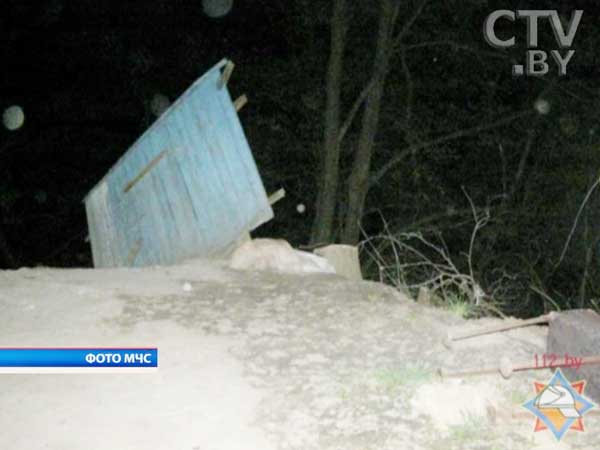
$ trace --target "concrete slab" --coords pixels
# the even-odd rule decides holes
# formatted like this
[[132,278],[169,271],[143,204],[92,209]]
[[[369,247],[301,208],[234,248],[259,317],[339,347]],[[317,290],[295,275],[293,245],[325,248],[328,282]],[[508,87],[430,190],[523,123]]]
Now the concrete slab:
[[[590,309],[561,312],[550,324],[547,345],[547,353],[556,354],[562,359],[566,353],[571,357],[586,357],[600,355],[600,316]],[[600,365],[581,366],[578,370],[571,368],[564,368],[563,373],[572,381],[583,379],[587,381],[585,393],[587,397],[600,403]]]

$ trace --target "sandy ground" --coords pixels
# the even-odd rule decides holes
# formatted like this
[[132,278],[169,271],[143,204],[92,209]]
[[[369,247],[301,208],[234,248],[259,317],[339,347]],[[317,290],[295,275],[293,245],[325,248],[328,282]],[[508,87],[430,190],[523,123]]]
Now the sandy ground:
[[466,322],[442,310],[423,307],[382,285],[366,282],[351,282],[334,275],[287,275],[229,270],[221,264],[196,261],[178,267],[111,270],[74,270],[28,269],[0,273],[0,346],[158,346],[160,370],[148,374],[0,375],[0,450],[143,450],[398,449],[594,449],[600,440],[599,416],[585,418],[586,432],[570,431],[560,444],[549,432],[533,433],[534,417],[513,419],[510,414],[533,395],[533,380],[547,381],[551,372],[516,372],[508,381],[498,375],[442,380],[435,374],[439,367],[462,369],[484,365],[495,367],[504,354],[514,361],[533,361],[533,355],[544,353],[546,329],[533,327],[462,342],[451,352],[441,344],[447,330],[463,331],[496,321]]

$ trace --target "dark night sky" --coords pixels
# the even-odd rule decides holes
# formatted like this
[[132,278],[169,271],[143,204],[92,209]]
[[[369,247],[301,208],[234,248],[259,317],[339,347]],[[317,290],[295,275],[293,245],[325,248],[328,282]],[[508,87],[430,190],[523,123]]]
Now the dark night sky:
[[[266,63],[269,58],[285,52],[285,39],[279,25],[278,11],[254,8],[243,9],[244,1],[235,6],[229,15],[221,19],[209,19],[202,13],[201,1],[126,1],[103,1],[97,2],[56,0],[43,2],[10,2],[7,14],[3,15],[2,29],[8,39],[2,47],[4,66],[1,89],[2,101],[7,104],[15,100],[27,108],[32,120],[39,120],[42,126],[102,115],[94,108],[102,102],[112,111],[111,104],[125,102],[121,117],[130,119],[136,115],[128,103],[132,88],[140,84],[167,91],[170,96],[176,95],[207,68],[226,55],[234,59],[263,59]],[[69,99],[68,108],[62,108],[57,98],[62,93],[76,97],[79,101]],[[48,114],[36,114],[38,108]]]

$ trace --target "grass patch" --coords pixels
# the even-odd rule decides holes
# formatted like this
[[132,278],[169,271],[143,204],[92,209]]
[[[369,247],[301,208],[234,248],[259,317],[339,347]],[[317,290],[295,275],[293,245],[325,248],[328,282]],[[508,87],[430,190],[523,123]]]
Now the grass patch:
[[375,373],[375,380],[387,390],[393,390],[400,387],[406,386],[415,387],[426,382],[430,381],[433,375],[432,371],[419,365],[415,366],[407,366],[397,369],[388,369],[380,370]]
[[523,404],[529,399],[530,393],[527,393],[516,390],[513,390],[508,393],[510,400],[511,404],[516,405],[521,405]]
[[408,322],[412,322],[416,321],[419,317],[419,314],[415,311],[411,311],[413,310],[409,311],[405,317]]
[[467,299],[461,296],[457,295],[450,295],[447,300],[446,309],[455,315],[465,319],[470,317],[474,315],[475,308]]
[[485,418],[470,414],[466,415],[463,423],[459,425],[454,425],[449,427],[449,438],[454,442],[462,442],[485,439],[489,438],[489,436],[485,429],[486,427],[486,422]]

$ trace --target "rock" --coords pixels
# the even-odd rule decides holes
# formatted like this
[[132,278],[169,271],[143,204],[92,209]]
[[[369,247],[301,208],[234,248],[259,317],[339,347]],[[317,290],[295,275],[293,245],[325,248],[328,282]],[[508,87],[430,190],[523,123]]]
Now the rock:
[[426,306],[431,306],[431,293],[428,287],[424,286],[421,286],[418,292],[417,303]]
[[363,280],[362,276],[359,258],[358,249],[356,246],[334,244],[327,246],[318,248],[314,250],[314,253],[326,259],[334,267],[337,274],[352,280]]
[[319,273],[324,273],[335,274],[335,268],[324,258],[311,253],[294,249],[287,241],[280,239],[272,239],[263,238],[246,241],[235,250],[231,255],[229,267],[236,270],[267,271],[282,273],[302,274]]
[[[600,355],[600,316],[590,309],[566,311],[556,315],[550,323],[547,344],[547,353],[556,354],[562,359],[567,353],[569,357],[588,357]],[[586,380],[585,395],[596,402],[600,402],[600,365],[583,365],[577,370],[565,367],[562,371],[570,381]]]

